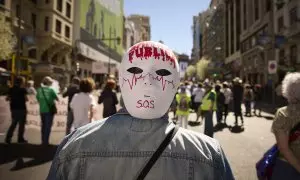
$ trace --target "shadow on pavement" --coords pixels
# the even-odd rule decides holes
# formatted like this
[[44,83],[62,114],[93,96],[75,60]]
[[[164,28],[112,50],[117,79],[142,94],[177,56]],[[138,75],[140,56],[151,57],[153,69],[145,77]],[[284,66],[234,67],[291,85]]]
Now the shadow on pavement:
[[267,120],[274,120],[274,117],[272,116],[261,116]]
[[[12,167],[11,171],[15,171],[20,170],[24,168],[40,165],[45,163],[51,161],[54,157],[57,147],[56,145],[50,145],[46,146],[29,144],[9,144],[0,143],[0,152],[1,156],[0,161],[0,165],[15,161],[16,160],[15,166],[13,167]],[[24,162],[23,158],[27,158],[31,159],[31,160]]]
[[228,127],[231,132],[234,133],[241,133],[245,131],[243,130],[245,130],[243,126],[240,126],[236,125],[232,127],[233,126],[230,126]]
[[226,123],[219,123],[215,125],[214,128],[214,132],[223,131],[223,129],[224,129],[228,127]]
[[195,126],[199,126],[203,124],[202,123],[201,121],[189,121],[188,124],[193,127]]

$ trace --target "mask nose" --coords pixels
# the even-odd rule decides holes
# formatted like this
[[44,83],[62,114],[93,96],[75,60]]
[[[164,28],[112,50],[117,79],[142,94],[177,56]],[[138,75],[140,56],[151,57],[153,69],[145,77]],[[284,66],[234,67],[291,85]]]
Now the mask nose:
[[152,79],[151,75],[147,75],[144,80],[144,84],[145,86],[149,86],[150,85],[151,87],[152,83]]

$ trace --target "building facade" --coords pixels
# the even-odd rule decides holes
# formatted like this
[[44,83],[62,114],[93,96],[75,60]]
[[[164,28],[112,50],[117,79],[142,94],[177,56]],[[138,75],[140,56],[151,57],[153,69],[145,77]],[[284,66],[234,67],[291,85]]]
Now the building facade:
[[192,60],[194,64],[202,57],[201,47],[202,39],[201,28],[200,24],[201,18],[201,13],[199,13],[198,16],[193,16],[193,24],[192,28],[193,38],[193,46],[192,50],[191,59]]
[[189,56],[185,54],[176,54],[178,60],[180,72],[180,77],[182,80],[185,76],[185,73],[188,66],[190,62]]
[[274,24],[273,28],[275,31],[275,36],[277,37],[275,42],[276,48],[275,59],[278,64],[278,81],[281,81],[287,72],[294,71],[300,71],[300,1],[296,0],[287,0],[285,1],[281,1],[273,4],[274,14]]
[[239,0],[226,0],[225,3],[225,15],[224,13],[225,21],[225,29],[224,33],[225,41],[224,48],[225,56],[224,67],[225,71],[224,72],[224,78],[229,80],[235,77],[240,77],[242,61],[241,62],[240,40],[241,30],[242,26],[241,25],[241,15],[242,11],[241,6],[241,1]]
[[139,35],[139,31],[137,31],[136,27],[135,29],[135,25],[134,22],[131,21],[127,19],[125,19],[125,26],[123,42],[123,46],[125,51],[126,51],[132,46],[136,43],[138,42]]
[[74,22],[73,43],[74,48],[73,52],[74,62],[77,67],[77,76],[83,77],[92,76],[98,83],[103,83],[108,74],[117,76],[118,72],[117,70],[124,52],[123,47],[123,35],[124,25],[123,0],[104,1],[96,0],[78,0],[75,4]]
[[273,10],[272,1],[270,0],[261,1],[261,0],[250,1],[246,0],[240,0],[241,16],[241,31],[240,40],[242,64],[242,71],[241,75],[244,81],[253,84],[259,83],[264,85],[268,82],[270,78],[268,75],[268,61],[275,59],[275,50],[273,40],[274,35],[273,22],[274,22],[273,15]]
[[224,34],[225,24],[224,22],[225,4],[223,0],[212,0],[210,6],[208,10],[210,14],[210,16],[209,21],[205,22],[207,23],[206,44],[207,42],[207,53],[206,53],[211,61],[210,65],[209,66],[209,74],[214,74],[221,75],[223,72],[223,65],[225,57],[224,50],[224,43],[225,39]]
[[139,15],[138,15],[134,14],[136,15],[131,15],[127,17],[128,20],[134,23],[136,29],[139,33],[138,42],[143,41],[147,41],[151,40],[151,33],[150,18],[149,16]]

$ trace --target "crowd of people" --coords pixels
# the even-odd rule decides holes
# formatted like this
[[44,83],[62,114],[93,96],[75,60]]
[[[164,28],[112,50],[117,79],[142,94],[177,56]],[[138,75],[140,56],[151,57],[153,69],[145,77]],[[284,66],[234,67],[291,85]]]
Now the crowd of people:
[[[197,113],[196,121],[202,123],[202,119],[205,119],[205,134],[211,137],[213,136],[213,115],[216,111],[216,119],[218,124],[223,123],[227,125],[226,121],[229,111],[232,110],[235,116],[235,125],[239,125],[239,118],[242,126],[244,124],[244,120],[243,116],[251,117],[253,114],[261,118],[262,98],[262,94],[261,85],[258,84],[252,85],[245,83],[244,84],[240,78],[236,78],[231,82],[221,82],[219,81],[213,82],[207,79],[203,82],[198,83],[189,81],[182,82],[171,106],[171,110],[174,114],[174,122],[178,123],[181,127],[187,128],[188,118],[191,111]],[[242,113],[242,104],[245,104],[245,114]]]
[[[24,137],[25,126],[27,113],[26,103],[28,99],[27,95],[35,95],[39,106],[41,122],[41,139],[42,145],[49,145],[49,139],[55,114],[57,114],[56,101],[59,101],[59,97],[56,91],[51,87],[54,81],[50,76],[45,76],[39,88],[35,89],[33,81],[28,81],[26,87],[25,78],[21,77],[16,77],[14,84],[10,89],[8,93],[7,100],[10,101],[10,106],[12,122],[7,132],[6,139],[5,138],[6,143],[10,144],[13,133],[17,125],[19,124],[18,143],[26,143],[28,142]],[[116,113],[116,106],[118,102],[117,96],[114,90],[116,87],[116,81],[112,78],[108,79],[103,91],[98,96],[98,103],[92,95],[95,89],[95,81],[91,78],[85,78],[81,79],[77,77],[74,77],[70,85],[62,94],[62,98],[68,97],[68,110],[66,124],[66,136],[72,131],[91,122],[93,117],[96,103],[103,104],[104,108],[102,113],[104,118],[108,117]]]

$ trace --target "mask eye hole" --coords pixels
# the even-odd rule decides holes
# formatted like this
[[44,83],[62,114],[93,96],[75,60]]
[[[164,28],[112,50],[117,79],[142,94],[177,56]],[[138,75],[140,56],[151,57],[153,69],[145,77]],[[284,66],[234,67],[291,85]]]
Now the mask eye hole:
[[133,74],[140,74],[144,71],[140,68],[136,67],[132,67],[128,69],[127,70],[127,71]]
[[160,69],[156,71],[156,74],[160,76],[168,76],[172,74],[171,72],[165,69]]

